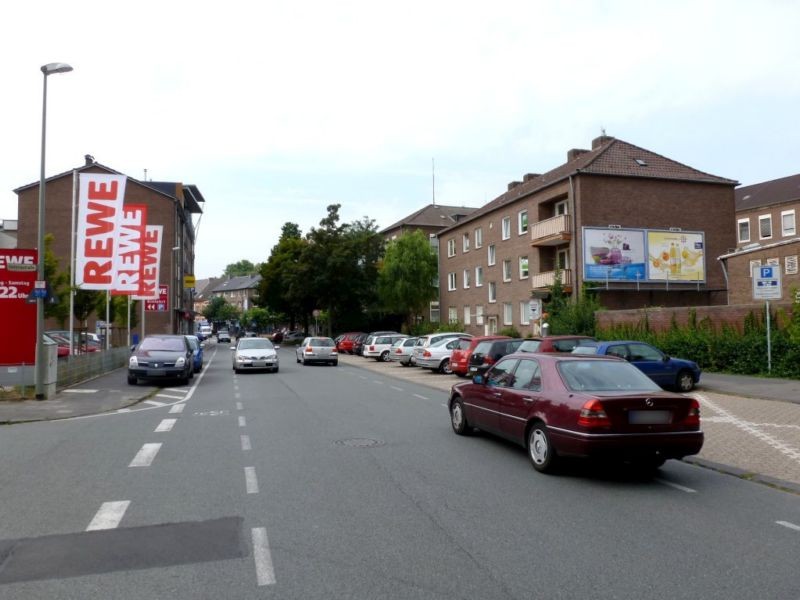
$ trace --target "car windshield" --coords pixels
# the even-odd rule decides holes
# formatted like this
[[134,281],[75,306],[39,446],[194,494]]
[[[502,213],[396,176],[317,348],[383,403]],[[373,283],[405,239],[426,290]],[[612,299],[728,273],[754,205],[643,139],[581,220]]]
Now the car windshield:
[[571,353],[576,354],[597,354],[599,346],[596,344],[589,345],[585,345],[581,344],[576,346],[572,349]]
[[523,352],[537,352],[541,344],[541,340],[526,340],[519,345],[518,351]]
[[332,339],[328,338],[313,338],[309,341],[309,345],[319,347],[331,347],[335,345]]
[[251,349],[270,349],[274,348],[272,342],[266,339],[260,338],[246,338],[239,341],[238,348],[242,350]]
[[140,349],[145,350],[175,351],[180,352],[186,350],[185,342],[180,338],[159,338],[145,338],[140,345]]
[[565,360],[558,363],[557,367],[567,387],[574,391],[588,391],[592,392],[615,391],[660,391],[661,388],[634,366],[626,362],[605,360],[585,360]]

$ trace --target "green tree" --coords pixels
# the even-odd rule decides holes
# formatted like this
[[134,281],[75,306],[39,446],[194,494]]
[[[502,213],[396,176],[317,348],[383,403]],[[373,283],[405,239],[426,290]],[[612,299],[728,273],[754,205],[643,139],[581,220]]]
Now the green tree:
[[256,265],[248,260],[244,259],[234,263],[228,264],[225,269],[222,277],[233,277],[253,275],[257,274],[259,271],[261,266],[260,264]]
[[406,233],[389,243],[379,272],[378,283],[378,292],[381,303],[387,310],[404,315],[409,331],[413,327],[417,316],[425,313],[429,303],[437,297],[437,290],[434,284],[438,271],[436,255],[427,238],[419,229],[411,233]]
[[283,225],[279,242],[273,247],[267,262],[263,263],[260,271],[262,279],[259,286],[258,303],[274,313],[285,314],[293,329],[300,316],[309,304],[313,310],[313,303],[310,299],[306,283],[302,280],[305,270],[301,261],[308,242],[301,237],[301,231],[296,224],[288,222]]
[[59,271],[59,261],[52,250],[53,234],[46,234],[44,241],[45,245],[44,264],[44,278],[50,291],[50,297],[44,301],[44,317],[49,318],[55,318],[63,329],[69,316],[69,271]]

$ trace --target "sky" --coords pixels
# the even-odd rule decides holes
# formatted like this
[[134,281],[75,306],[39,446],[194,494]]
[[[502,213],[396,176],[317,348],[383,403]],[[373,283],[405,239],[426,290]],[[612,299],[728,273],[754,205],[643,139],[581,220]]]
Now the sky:
[[243,260],[266,262],[285,222],[297,223],[305,234],[325,217],[328,204],[339,204],[342,223],[370,218],[381,230],[430,203],[478,207],[504,193],[508,183],[529,172],[543,173],[564,163],[570,148],[591,148],[591,140],[603,132],[712,174],[751,184],[800,173],[800,1],[511,1],[429,0],[253,1],[69,2],[44,0],[0,7],[0,63],[4,83],[0,101],[0,220],[18,218],[15,188],[38,181],[41,155],[42,64],[68,62],[73,72],[48,76],[46,167],[47,177],[83,165],[85,155],[133,178],[196,184],[207,201],[198,225],[195,277],[219,277],[227,265]]

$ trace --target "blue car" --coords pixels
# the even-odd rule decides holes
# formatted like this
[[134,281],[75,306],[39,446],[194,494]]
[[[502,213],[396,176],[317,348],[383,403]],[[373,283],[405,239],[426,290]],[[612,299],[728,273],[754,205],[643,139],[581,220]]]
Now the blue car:
[[701,375],[701,370],[695,362],[684,359],[671,357],[649,344],[637,341],[581,342],[572,352],[578,354],[597,354],[621,357],[634,365],[661,387],[670,387],[682,392],[689,392],[698,383]]
[[198,336],[192,335],[187,335],[185,336],[188,341],[193,353],[193,372],[195,373],[200,372],[203,366],[203,345]]

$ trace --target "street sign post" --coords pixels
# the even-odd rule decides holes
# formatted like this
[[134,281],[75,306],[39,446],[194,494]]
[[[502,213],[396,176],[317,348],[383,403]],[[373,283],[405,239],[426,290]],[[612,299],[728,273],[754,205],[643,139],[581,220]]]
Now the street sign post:
[[779,265],[754,265],[752,273],[753,287],[753,296],[754,300],[765,300],[766,318],[767,348],[768,372],[771,373],[771,318],[769,300],[780,300],[782,296],[781,270]]

